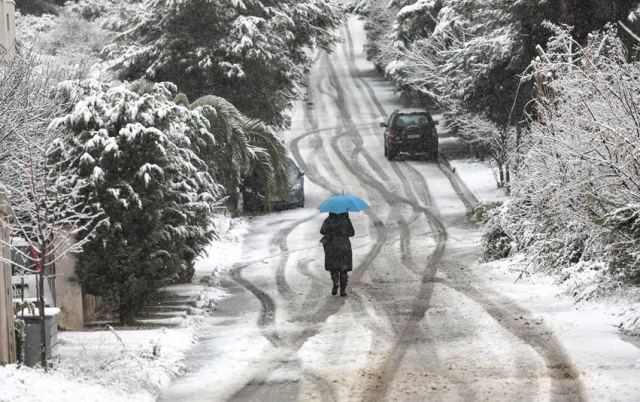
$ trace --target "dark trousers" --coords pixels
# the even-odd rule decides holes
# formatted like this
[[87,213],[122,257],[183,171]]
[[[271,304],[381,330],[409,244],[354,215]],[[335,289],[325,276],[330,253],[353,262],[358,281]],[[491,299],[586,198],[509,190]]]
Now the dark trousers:
[[334,286],[338,287],[339,286],[342,290],[346,289],[348,282],[348,271],[344,271],[337,270],[333,271],[330,271],[332,281],[333,281]]

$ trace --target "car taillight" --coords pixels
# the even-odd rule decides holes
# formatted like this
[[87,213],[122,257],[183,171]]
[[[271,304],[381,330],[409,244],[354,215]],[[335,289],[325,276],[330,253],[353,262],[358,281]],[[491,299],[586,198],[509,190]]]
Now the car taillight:
[[394,129],[390,129],[388,133],[388,137],[390,140],[394,140],[396,138],[397,134],[396,130]]

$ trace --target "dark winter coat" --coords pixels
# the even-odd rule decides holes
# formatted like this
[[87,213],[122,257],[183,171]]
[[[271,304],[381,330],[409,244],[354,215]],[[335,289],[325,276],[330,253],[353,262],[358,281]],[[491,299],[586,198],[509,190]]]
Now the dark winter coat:
[[323,245],[325,254],[325,270],[330,271],[352,271],[352,251],[349,237],[353,237],[355,233],[353,226],[347,213],[341,214],[336,214],[330,213],[323,223],[320,232],[323,236],[321,241]]

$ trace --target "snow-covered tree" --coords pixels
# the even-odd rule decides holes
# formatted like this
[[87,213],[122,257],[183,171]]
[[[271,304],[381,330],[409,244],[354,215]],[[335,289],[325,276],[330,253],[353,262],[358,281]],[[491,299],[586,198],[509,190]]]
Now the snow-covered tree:
[[588,32],[602,28],[605,23],[625,19],[637,1],[621,0],[567,0],[556,2],[533,0],[491,0],[487,1],[459,0],[392,0],[388,2],[379,2],[371,0],[368,9],[369,55],[380,69],[395,82],[398,89],[414,98],[416,91],[450,112],[460,113],[482,114],[500,126],[513,125],[522,120],[525,107],[533,95],[530,84],[521,84],[519,76],[535,55],[535,46],[548,40],[550,33],[541,23],[546,20],[561,24],[575,25],[578,32],[577,41],[584,42]]
[[207,95],[198,99],[190,105],[191,109],[208,106],[214,109],[205,115],[210,123],[210,131],[214,136],[216,140],[210,157],[213,175],[224,187],[233,207],[236,201],[245,178],[255,173],[259,176],[266,185],[266,204],[269,205],[269,200],[276,194],[284,195],[290,190],[285,186],[288,182],[286,176],[287,172],[286,151],[283,143],[277,137],[265,124],[258,120],[248,118],[242,114],[229,102],[222,98],[211,95]]
[[269,124],[283,126],[288,122],[283,111],[289,107],[306,68],[311,61],[308,49],[315,47],[329,49],[337,38],[332,32],[342,20],[342,7],[334,0],[242,0],[196,0],[190,1],[146,0],[140,12],[126,16],[119,41],[106,49],[105,53],[113,59],[115,68],[120,69],[122,78],[133,79],[142,77],[156,81],[172,81],[192,99],[213,93],[226,99],[251,118],[257,118]]
[[211,219],[224,190],[212,177],[205,159],[216,140],[209,131],[210,123],[203,115],[214,111],[207,106],[190,109],[172,102],[177,90],[174,85],[167,83],[156,84],[136,83],[130,86],[109,87],[92,81],[66,83],[61,90],[77,102],[69,114],[56,120],[55,125],[72,134],[79,175],[92,184],[85,194],[98,201],[110,223],[98,229],[97,237],[87,245],[79,261],[78,275],[86,291],[119,302],[121,321],[127,322],[159,288],[175,278],[178,272],[189,267],[212,238]]
[[544,76],[545,91],[539,90],[536,102],[537,113],[532,117],[524,155],[512,187],[513,198],[507,207],[502,226],[517,246],[536,262],[533,266],[561,274],[565,280],[573,272],[593,267],[605,283],[640,284],[640,231],[640,123],[638,119],[640,104],[640,62],[627,62],[627,52],[615,30],[611,28],[589,36],[586,46],[577,42],[568,28],[548,25],[554,32],[545,52],[533,62],[529,71],[531,78]]
[[467,109],[488,115],[505,125],[517,82],[513,77],[522,70],[517,67],[520,43],[519,37],[520,29],[513,17],[511,1],[493,0],[480,2],[444,0],[440,1],[419,1],[402,7],[397,14],[391,53],[402,63],[398,72],[405,83],[426,94],[448,110]]
[[61,89],[75,105],[67,115],[56,120],[56,124],[72,134],[79,175],[92,183],[86,194],[98,200],[110,223],[98,229],[97,237],[87,245],[80,259],[79,277],[87,291],[118,302],[122,322],[128,322],[160,287],[182,275],[188,279],[193,272],[193,263],[215,234],[211,220],[224,209],[223,200],[234,197],[243,181],[250,173],[257,172],[267,184],[268,196],[284,189],[286,181],[285,146],[263,123],[247,118],[225,99],[209,95],[190,103],[184,94],[178,94],[174,84],[143,81],[112,87],[93,81],[66,82]]
[[498,125],[485,116],[477,114],[461,113],[463,114],[451,116],[448,123],[451,128],[455,128],[460,138],[476,150],[476,152],[483,155],[486,154],[490,156],[498,187],[504,187],[508,188],[510,180],[510,168],[509,163],[510,159],[516,150],[517,144],[516,131],[514,127],[506,125]]
[[[45,318],[44,283],[53,271],[55,263],[69,254],[81,252],[83,247],[93,236],[102,214],[101,208],[91,204],[91,199],[84,199],[83,194],[90,184],[83,178],[78,176],[73,166],[78,160],[70,151],[69,142],[70,138],[50,124],[53,118],[65,108],[64,101],[55,95],[55,85],[61,77],[61,71],[51,66],[41,64],[37,58],[31,56],[24,58],[18,54],[9,65],[0,66],[0,192],[5,194],[10,214],[0,220],[0,225],[9,231],[12,237],[20,237],[29,244],[31,253],[26,253],[10,241],[0,240],[3,246],[14,249],[27,263],[19,269],[38,276],[38,304],[40,321],[41,349],[41,366],[47,369],[47,354],[44,322]],[[8,258],[7,262],[14,265],[19,263]]]

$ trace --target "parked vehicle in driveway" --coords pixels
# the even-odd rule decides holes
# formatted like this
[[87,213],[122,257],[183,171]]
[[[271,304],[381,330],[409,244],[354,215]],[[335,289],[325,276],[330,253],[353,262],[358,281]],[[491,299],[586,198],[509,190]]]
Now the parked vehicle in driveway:
[[243,210],[246,212],[256,212],[260,211],[285,209],[295,207],[303,207],[305,199],[304,192],[304,174],[292,158],[288,158],[288,164],[287,175],[289,190],[286,197],[280,197],[276,195],[272,197],[270,206],[266,205],[265,200],[266,187],[261,178],[254,174],[245,180],[242,193],[243,197]]
[[413,155],[420,155],[431,161],[437,161],[438,157],[438,137],[436,129],[436,123],[429,112],[423,109],[396,109],[390,116],[387,122],[380,123],[380,126],[385,128],[384,135],[384,152],[385,156],[388,160],[392,160],[402,153]]

